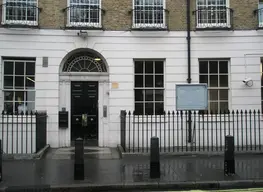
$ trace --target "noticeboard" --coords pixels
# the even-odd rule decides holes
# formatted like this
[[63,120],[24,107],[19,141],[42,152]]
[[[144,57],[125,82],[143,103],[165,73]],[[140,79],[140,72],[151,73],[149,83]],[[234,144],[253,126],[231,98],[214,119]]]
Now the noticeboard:
[[207,84],[177,84],[176,87],[176,110],[207,110],[208,108],[208,95]]

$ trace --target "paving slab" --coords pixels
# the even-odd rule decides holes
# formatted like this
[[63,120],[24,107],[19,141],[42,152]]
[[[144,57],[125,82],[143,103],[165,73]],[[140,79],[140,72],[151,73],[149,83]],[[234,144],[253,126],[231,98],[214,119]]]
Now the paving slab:
[[85,189],[103,191],[103,190],[116,191],[125,189],[128,190],[140,190],[144,189],[165,190],[206,189],[221,189],[238,188],[263,187],[263,155],[238,156],[236,159],[236,175],[232,176],[225,176],[223,171],[224,163],[223,157],[161,157],[161,177],[158,179],[151,179],[150,174],[149,157],[131,157],[127,159],[104,159],[85,156],[85,179],[82,181],[74,181],[74,159],[58,159],[46,158],[39,160],[12,160],[3,162],[3,181],[0,185],[0,188],[15,187],[26,188],[30,186],[49,186],[54,191],[59,191],[63,189],[70,191],[80,191]]

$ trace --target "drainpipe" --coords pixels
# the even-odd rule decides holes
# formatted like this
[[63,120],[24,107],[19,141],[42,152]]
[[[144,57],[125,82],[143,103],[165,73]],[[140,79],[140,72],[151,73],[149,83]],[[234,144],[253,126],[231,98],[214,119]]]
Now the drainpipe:
[[[190,9],[190,0],[186,0],[187,2],[187,8],[186,12],[187,16],[187,47],[188,66],[188,78],[187,80],[188,84],[191,84],[191,52],[191,33],[190,35],[191,26]],[[189,109],[188,114],[188,143],[191,143],[192,141],[192,123],[191,116],[191,112]]]
[[190,10],[190,0],[187,0],[187,42],[188,50],[187,48],[188,54],[188,77],[187,81],[190,85],[191,81],[191,36],[190,32],[191,28],[190,29],[191,25]]

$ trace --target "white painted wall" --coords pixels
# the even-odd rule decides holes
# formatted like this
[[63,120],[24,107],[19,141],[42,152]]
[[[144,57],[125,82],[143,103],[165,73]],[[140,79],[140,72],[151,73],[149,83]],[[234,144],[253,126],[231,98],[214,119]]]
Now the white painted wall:
[[[120,143],[120,134],[119,115],[121,110],[134,110],[133,58],[162,58],[166,59],[165,80],[165,110],[175,110],[175,83],[186,83],[187,75],[187,51],[186,32],[126,32],[122,31],[114,32],[89,32],[89,36],[86,40],[77,36],[77,31],[49,30],[30,30],[6,29],[0,28],[0,56],[19,56],[36,57],[36,110],[47,110],[48,114],[48,143],[53,147],[57,147],[67,145],[63,137],[69,138],[68,133],[60,134],[58,127],[58,111],[64,106],[62,95],[59,91],[63,83],[59,81],[59,67],[63,58],[71,51],[78,48],[90,48],[96,50],[104,56],[109,66],[109,81],[107,85],[103,85],[105,89],[109,89],[109,94],[108,107],[108,117],[105,121],[109,123],[103,132],[106,137],[99,143],[104,146],[115,146]],[[225,31],[223,32],[192,32],[192,75],[193,83],[198,83],[198,58],[231,58],[230,91],[230,109],[259,109],[261,97],[260,90],[260,56],[263,56],[263,31]],[[247,87],[243,85],[242,80],[246,75],[253,78],[254,82],[253,87]],[[42,56],[49,56],[49,64],[48,68],[42,68]],[[119,87],[115,89],[110,88],[113,81],[119,83]],[[4,102],[0,102],[1,108]],[[2,92],[0,92],[0,97],[2,97]],[[244,66],[246,61],[247,67]]]

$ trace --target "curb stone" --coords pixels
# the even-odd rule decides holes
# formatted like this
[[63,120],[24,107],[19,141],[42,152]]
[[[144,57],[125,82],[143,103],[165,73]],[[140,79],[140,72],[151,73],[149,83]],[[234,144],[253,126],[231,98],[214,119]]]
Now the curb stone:
[[35,160],[33,159],[38,160],[42,158],[42,157],[47,151],[50,147],[50,145],[46,145],[46,146],[36,153],[34,154],[4,154],[3,157],[3,161],[8,160]]

